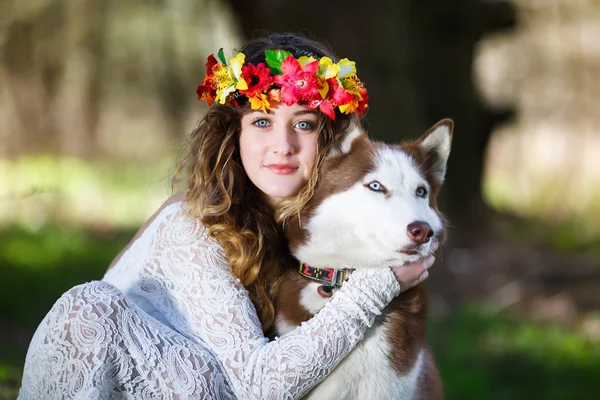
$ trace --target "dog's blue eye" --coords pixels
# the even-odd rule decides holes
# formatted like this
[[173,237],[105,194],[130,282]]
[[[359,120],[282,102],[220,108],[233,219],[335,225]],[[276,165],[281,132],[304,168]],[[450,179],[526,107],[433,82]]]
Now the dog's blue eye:
[[368,184],[369,189],[373,190],[374,191],[378,192],[382,190],[382,186],[379,182],[375,181],[372,182]]
[[427,195],[427,190],[423,187],[418,187],[416,190],[416,195],[419,197],[425,198]]

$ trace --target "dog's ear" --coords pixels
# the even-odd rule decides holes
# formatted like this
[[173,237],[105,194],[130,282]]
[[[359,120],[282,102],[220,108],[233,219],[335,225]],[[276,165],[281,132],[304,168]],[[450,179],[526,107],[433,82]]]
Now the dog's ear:
[[445,177],[446,167],[451,148],[451,144],[454,122],[449,119],[443,119],[437,123],[431,128],[420,138],[416,142],[426,160],[426,163],[431,169],[432,174],[437,183],[441,185]]
[[367,138],[367,134],[366,133],[359,124],[355,124],[335,143],[333,145],[327,154],[326,158],[331,158],[343,155],[349,153],[352,148],[353,144],[356,140]]

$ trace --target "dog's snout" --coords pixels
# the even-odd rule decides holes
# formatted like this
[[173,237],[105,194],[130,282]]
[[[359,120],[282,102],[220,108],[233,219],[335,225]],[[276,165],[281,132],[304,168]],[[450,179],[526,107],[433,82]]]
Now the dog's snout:
[[428,242],[433,235],[433,231],[431,227],[427,222],[421,221],[416,221],[408,225],[407,230],[408,235],[415,243],[419,244],[423,244]]

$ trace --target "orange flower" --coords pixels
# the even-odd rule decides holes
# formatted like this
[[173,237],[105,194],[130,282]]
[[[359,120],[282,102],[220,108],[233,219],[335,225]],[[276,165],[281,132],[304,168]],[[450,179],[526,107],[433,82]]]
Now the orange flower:
[[256,95],[252,97],[248,97],[248,99],[251,105],[252,110],[256,110],[261,109],[266,113],[270,110],[270,104],[266,94],[262,93],[257,93]]
[[272,101],[281,102],[281,90],[278,88],[273,88],[268,91],[269,100]]

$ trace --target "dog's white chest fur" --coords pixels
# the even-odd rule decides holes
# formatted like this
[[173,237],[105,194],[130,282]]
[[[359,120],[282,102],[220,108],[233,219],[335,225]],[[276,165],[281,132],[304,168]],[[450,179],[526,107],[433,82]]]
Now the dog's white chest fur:
[[386,327],[382,325],[368,331],[366,336],[355,348],[334,370],[323,383],[319,385],[308,394],[306,399],[318,400],[325,399],[368,399],[372,400],[403,399],[409,400],[413,398],[416,390],[419,373],[423,363],[421,352],[412,370],[408,375],[400,376],[390,366],[387,354],[389,345],[384,331]]
[[[409,400],[414,398],[420,371],[423,365],[423,352],[420,352],[412,369],[408,374],[401,376],[391,367],[389,357],[388,326],[377,319],[374,326],[368,330],[364,338],[347,357],[343,359],[331,373],[328,378],[307,394],[306,399],[318,400],[367,399],[372,400],[403,399]],[[328,302],[317,294],[318,283],[310,283],[301,291],[300,304],[309,311],[316,313]],[[277,322],[279,333],[284,334],[296,328],[296,326],[288,323],[283,319],[279,319]]]

